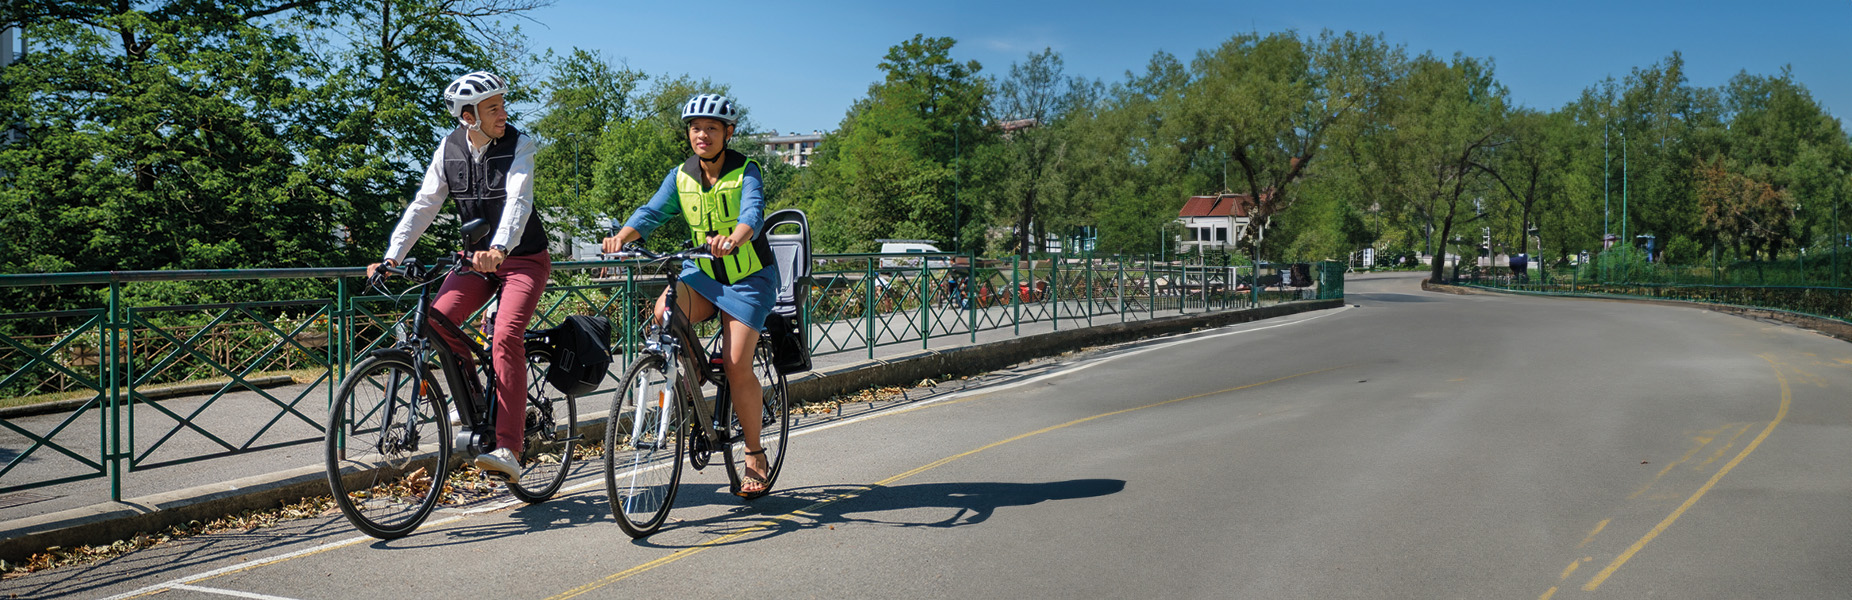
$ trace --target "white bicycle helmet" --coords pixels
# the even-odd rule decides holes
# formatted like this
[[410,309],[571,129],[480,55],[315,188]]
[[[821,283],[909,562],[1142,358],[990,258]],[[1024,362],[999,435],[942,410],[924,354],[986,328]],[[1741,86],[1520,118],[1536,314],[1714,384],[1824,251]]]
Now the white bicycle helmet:
[[710,93],[702,93],[694,96],[688,100],[682,112],[682,120],[685,124],[695,118],[712,118],[717,119],[729,125],[736,125],[739,115],[737,109],[729,98],[721,95]]
[[464,75],[456,79],[445,89],[444,96],[449,113],[455,118],[459,118],[464,108],[474,105],[493,96],[501,95],[507,93],[507,85],[502,78],[486,71],[479,71]]

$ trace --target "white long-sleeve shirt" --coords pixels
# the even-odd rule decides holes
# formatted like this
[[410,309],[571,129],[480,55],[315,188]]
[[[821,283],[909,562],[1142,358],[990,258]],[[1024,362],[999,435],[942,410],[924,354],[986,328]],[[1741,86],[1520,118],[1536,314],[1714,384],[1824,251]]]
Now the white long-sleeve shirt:
[[[384,258],[401,263],[412,247],[438,215],[449,196],[448,186],[442,170],[444,150],[440,142],[425,173],[422,185],[392,233]],[[533,211],[533,175],[537,145],[529,135],[521,134],[517,142],[513,161],[507,174],[506,188],[507,194],[498,228],[491,239],[491,245],[513,246],[522,238],[529,216]],[[488,145],[477,147],[472,144],[470,148],[474,160],[481,162]]]

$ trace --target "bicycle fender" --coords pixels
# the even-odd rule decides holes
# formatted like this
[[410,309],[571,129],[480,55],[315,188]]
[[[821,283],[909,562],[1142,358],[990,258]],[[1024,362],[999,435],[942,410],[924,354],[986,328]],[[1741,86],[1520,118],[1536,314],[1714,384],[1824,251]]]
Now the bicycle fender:
[[385,358],[396,358],[408,364],[413,364],[412,354],[406,349],[397,347],[392,347],[388,348],[380,348],[369,351],[368,355],[372,357]]

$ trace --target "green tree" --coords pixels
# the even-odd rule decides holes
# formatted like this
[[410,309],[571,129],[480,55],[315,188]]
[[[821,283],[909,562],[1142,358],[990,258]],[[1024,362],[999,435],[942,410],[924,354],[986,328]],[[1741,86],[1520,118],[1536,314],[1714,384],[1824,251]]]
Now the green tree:
[[1326,150],[1326,136],[1337,126],[1377,109],[1401,52],[1379,38],[1350,33],[1336,34],[1327,31],[1315,39],[1303,39],[1293,33],[1237,35],[1215,49],[1201,52],[1192,64],[1193,78],[1184,102],[1191,107],[1183,118],[1171,122],[1174,132],[1166,137],[1181,140],[1189,152],[1204,153],[1198,164],[1214,164],[1219,157],[1225,180],[1239,181],[1255,201],[1250,213],[1255,234],[1249,238],[1256,256],[1260,256],[1259,246],[1275,216],[1287,212],[1299,197],[1291,188]]
[[[296,135],[313,97],[305,88],[317,68],[300,35],[275,23],[296,13],[312,19],[327,9],[318,2],[246,2],[226,3],[10,3],[0,10],[0,27],[19,26],[33,35],[33,51],[0,72],[0,122],[11,123],[22,138],[0,146],[0,171],[9,175],[0,190],[0,222],[11,234],[1,268],[8,273],[196,268],[319,266],[336,247],[333,195],[295,164],[305,144]],[[54,308],[79,300],[63,290],[35,290],[31,307]]]
[[599,239],[607,232],[611,197],[594,194],[601,138],[609,124],[623,124],[635,119],[638,88],[648,79],[644,73],[611,62],[590,51],[575,48],[565,55],[554,55],[550,50],[545,60],[550,72],[539,86],[543,109],[527,131],[543,141],[535,165],[535,203],[554,225],[552,233],[565,238]]
[[[1407,76],[1397,82],[1391,125],[1396,141],[1389,148],[1413,185],[1398,193],[1436,228],[1436,245],[1430,267],[1432,281],[1442,281],[1448,240],[1452,239],[1456,227],[1475,222],[1485,215],[1475,201],[1488,195],[1492,183],[1484,166],[1498,146],[1508,143],[1505,121],[1507,114],[1506,90],[1496,82],[1491,62],[1456,54],[1450,63],[1428,54],[1413,60]],[[1462,259],[1473,253],[1462,250]],[[1465,240],[1475,247],[1479,240]]]
[[1062,57],[1050,49],[1030,54],[1024,62],[1012,64],[1009,76],[1001,81],[994,101],[995,120],[1004,131],[988,156],[995,168],[993,213],[1000,219],[1011,219],[1016,237],[1011,247],[1020,257],[1042,251],[1049,230],[1063,232],[1091,221],[1086,201],[1093,196],[1080,194],[1078,188],[1070,185],[1070,116],[1090,108],[1100,94],[1098,83],[1065,76]]
[[976,61],[958,63],[950,57],[953,39],[917,37],[891,48],[879,66],[886,73],[883,81],[871,85],[868,96],[855,102],[837,131],[827,135],[812,165],[791,187],[794,203],[808,211],[813,227],[813,243],[826,251],[870,251],[880,237],[906,237],[945,240],[953,239],[953,195],[961,174],[955,163],[966,147],[985,144],[989,85]]

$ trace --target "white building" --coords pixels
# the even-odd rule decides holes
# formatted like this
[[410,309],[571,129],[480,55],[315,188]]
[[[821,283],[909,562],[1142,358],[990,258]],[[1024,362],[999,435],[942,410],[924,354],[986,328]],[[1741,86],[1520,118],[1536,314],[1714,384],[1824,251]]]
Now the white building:
[[1191,196],[1179,212],[1177,221],[1185,228],[1177,247],[1185,251],[1192,249],[1226,249],[1237,243],[1247,235],[1250,221],[1249,210],[1253,203],[1249,194],[1220,194],[1209,196]]
[[809,134],[800,134],[780,135],[776,130],[767,135],[756,137],[753,141],[762,145],[767,153],[775,155],[789,165],[800,167],[808,166],[823,136],[822,132],[814,131]]

